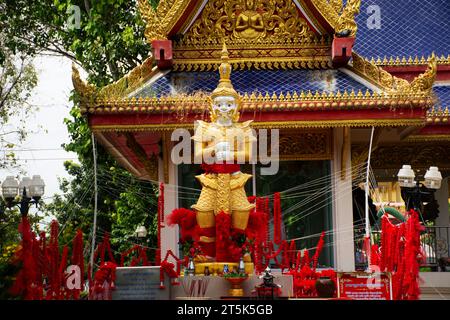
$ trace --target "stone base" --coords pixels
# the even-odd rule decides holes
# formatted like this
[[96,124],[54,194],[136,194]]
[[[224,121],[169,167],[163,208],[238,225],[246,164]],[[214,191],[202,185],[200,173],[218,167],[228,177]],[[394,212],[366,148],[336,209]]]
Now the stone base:
[[[231,285],[225,278],[218,276],[189,276],[179,278],[180,285],[175,286],[171,286],[171,295],[170,299],[181,300],[209,299],[218,300],[229,295],[229,289],[231,289]],[[281,297],[291,298],[293,295],[293,277],[290,275],[284,275],[273,273],[275,277],[274,282],[277,284],[281,285]],[[188,297],[188,293],[186,293],[184,288],[190,288],[194,280],[198,281],[204,279],[208,282],[205,294],[204,296],[200,296]],[[263,279],[260,279],[258,275],[250,275],[247,280],[242,283],[243,295],[250,298],[255,287],[263,283]],[[196,294],[199,290],[193,290]],[[183,285],[182,281],[185,281],[184,286]]]

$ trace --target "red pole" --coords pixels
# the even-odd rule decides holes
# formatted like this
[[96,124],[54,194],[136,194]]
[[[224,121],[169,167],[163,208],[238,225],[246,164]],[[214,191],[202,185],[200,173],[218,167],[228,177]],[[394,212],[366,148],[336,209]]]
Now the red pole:
[[156,252],[156,259],[157,265],[161,265],[161,231],[162,225],[164,221],[164,183],[160,183],[160,186],[158,198],[157,222],[157,244],[158,248]]

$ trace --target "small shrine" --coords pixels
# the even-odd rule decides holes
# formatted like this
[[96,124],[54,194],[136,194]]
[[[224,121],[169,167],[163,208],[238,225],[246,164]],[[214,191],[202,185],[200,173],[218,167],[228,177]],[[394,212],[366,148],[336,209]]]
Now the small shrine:
[[[149,181],[159,188],[157,217],[158,245],[155,266],[161,290],[166,290],[168,299],[288,298],[411,299],[419,297],[418,272],[422,255],[419,240],[424,231],[424,209],[407,201],[402,208],[388,207],[382,198],[397,187],[397,172],[406,163],[424,172],[431,167],[423,177],[428,182],[443,174],[434,185],[428,185],[431,195],[439,193],[437,186],[450,175],[450,127],[448,105],[450,73],[448,56],[441,52],[427,52],[425,57],[379,57],[389,51],[390,38],[399,33],[387,25],[384,36],[376,30],[376,41],[365,31],[360,31],[359,13],[368,6],[359,0],[336,1],[320,0],[281,1],[245,0],[161,0],[155,9],[145,0],[139,0],[139,10],[146,23],[145,36],[153,52],[146,60],[117,82],[98,88],[82,80],[77,69],[73,68],[73,83],[80,100],[80,109],[96,138],[121,165],[138,178]],[[380,291],[357,292],[346,284],[361,281],[378,281]],[[104,265],[96,287],[101,291],[103,281],[115,282],[109,265]],[[408,177],[398,173],[403,192],[415,193],[419,187],[406,182]],[[118,269],[116,291],[120,291],[122,275],[129,269]],[[101,248],[104,254],[110,242],[107,238]],[[378,183],[387,188],[380,198]],[[360,256],[364,266],[358,270]],[[370,232],[377,229],[377,237]]]

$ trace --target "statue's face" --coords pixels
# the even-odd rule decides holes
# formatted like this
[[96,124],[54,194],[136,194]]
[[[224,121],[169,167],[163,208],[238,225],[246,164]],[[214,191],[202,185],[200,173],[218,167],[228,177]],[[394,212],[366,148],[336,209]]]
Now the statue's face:
[[213,101],[213,108],[215,112],[222,115],[223,116],[227,116],[231,115],[232,112],[236,110],[237,106],[236,100],[234,97],[230,96],[219,96],[221,97],[216,97]]

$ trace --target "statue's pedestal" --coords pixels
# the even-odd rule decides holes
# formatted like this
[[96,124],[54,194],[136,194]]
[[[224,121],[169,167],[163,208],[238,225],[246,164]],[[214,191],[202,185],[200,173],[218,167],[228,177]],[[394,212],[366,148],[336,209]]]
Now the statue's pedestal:
[[[204,275],[205,273],[205,267],[208,267],[210,275],[216,276],[222,274],[225,265],[228,265],[229,271],[230,272],[232,272],[234,268],[238,268],[239,263],[221,262],[205,262],[203,263],[195,263],[195,275]],[[254,272],[254,264],[251,262],[245,263],[245,273],[248,274],[253,274]]]

